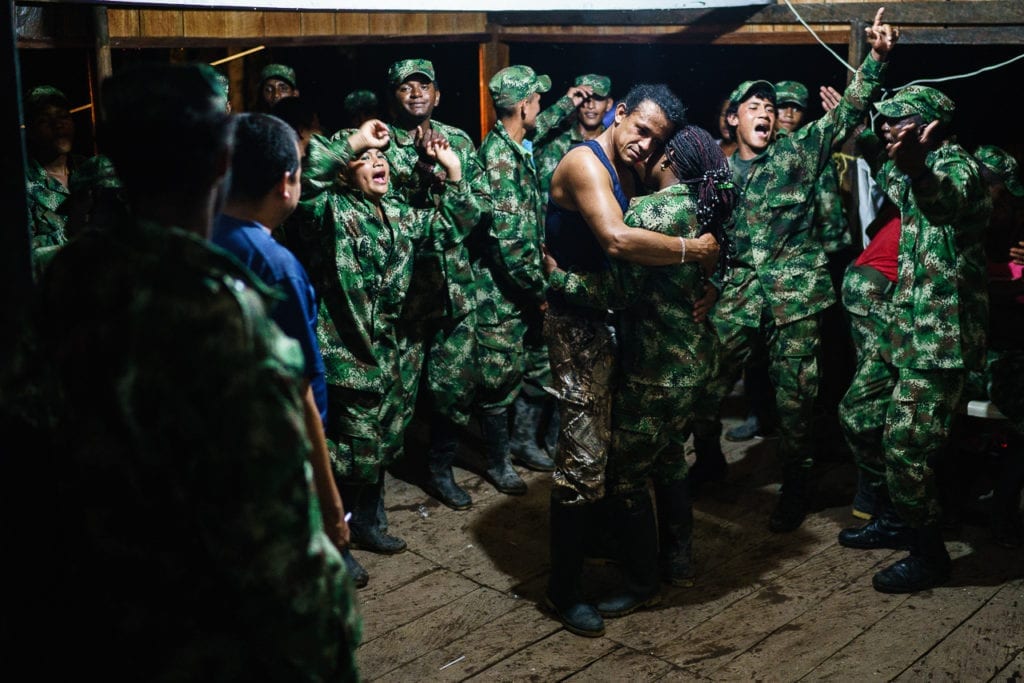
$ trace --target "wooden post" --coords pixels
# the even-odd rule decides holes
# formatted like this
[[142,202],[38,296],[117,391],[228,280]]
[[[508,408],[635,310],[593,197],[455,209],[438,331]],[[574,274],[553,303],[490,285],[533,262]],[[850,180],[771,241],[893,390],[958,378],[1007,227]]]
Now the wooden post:
[[481,43],[479,49],[479,76],[481,141],[492,128],[496,119],[493,105],[488,88],[488,84],[492,76],[500,70],[509,65],[509,51],[508,44],[498,40],[492,29],[490,42]]
[[[227,63],[227,75],[229,83],[229,99],[232,112],[241,112],[245,111],[246,102],[245,73],[245,63],[243,59],[233,59]],[[227,51],[228,56],[233,53],[230,47]]]
[[107,10],[106,6],[95,6],[93,10],[94,58],[88,69],[90,104],[90,119],[92,127],[94,146],[94,151],[98,152],[96,145],[97,135],[98,101],[101,83],[112,74],[112,67]]

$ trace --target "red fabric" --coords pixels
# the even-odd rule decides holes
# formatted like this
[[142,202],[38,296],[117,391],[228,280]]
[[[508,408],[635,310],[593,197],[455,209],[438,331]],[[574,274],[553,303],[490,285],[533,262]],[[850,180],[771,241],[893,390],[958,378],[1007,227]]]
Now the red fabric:
[[898,268],[897,264],[901,222],[899,215],[897,214],[883,225],[854,263],[858,266],[869,266],[879,271],[890,281],[896,282]]

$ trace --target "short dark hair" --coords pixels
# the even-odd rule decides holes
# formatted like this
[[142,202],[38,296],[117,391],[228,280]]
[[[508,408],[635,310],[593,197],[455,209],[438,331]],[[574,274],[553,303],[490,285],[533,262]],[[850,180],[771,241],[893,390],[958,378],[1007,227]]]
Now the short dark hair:
[[686,111],[685,107],[676,95],[665,84],[636,84],[629,90],[623,101],[627,115],[633,112],[645,101],[651,101],[660,108],[670,123],[676,128],[686,125]]
[[233,120],[225,111],[223,96],[210,67],[200,64],[137,63],[127,66],[104,81],[101,90],[102,109],[97,134],[101,152],[109,156],[129,197],[170,193],[186,195],[209,190],[219,177],[218,159],[230,149]]
[[259,113],[243,113],[236,117],[229,192],[229,199],[258,200],[265,196],[286,174],[291,175],[297,171],[300,163],[297,148],[298,141],[296,133],[286,122],[272,115]]

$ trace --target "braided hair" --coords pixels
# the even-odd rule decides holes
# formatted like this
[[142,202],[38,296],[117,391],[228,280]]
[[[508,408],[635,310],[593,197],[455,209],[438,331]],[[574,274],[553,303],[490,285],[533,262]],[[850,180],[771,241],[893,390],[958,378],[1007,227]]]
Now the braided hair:
[[732,215],[737,199],[737,195],[727,160],[719,145],[707,131],[697,125],[685,125],[678,129],[666,146],[666,154],[673,173],[680,183],[697,186],[697,216],[701,234],[710,233],[715,237],[719,245],[721,255],[716,269],[721,275],[730,267],[735,254],[735,246],[731,235]]

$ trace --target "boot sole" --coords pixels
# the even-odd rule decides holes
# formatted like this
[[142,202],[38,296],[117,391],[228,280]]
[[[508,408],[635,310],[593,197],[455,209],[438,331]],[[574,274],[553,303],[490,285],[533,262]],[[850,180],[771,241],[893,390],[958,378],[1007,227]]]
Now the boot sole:
[[599,614],[605,618],[616,618],[626,616],[639,610],[654,607],[660,604],[662,600],[660,594],[648,599],[648,600],[640,602],[624,610],[607,611],[596,608]]
[[513,464],[523,467],[532,471],[541,472],[553,472],[555,469],[554,463],[550,466],[542,466],[519,459],[513,458],[512,460]]
[[403,553],[409,548],[405,545],[398,549],[388,549],[377,546],[369,545],[352,539],[349,544],[352,549],[356,549],[363,550],[377,554],[386,555],[395,555]]
[[582,637],[595,638],[604,636],[607,631],[603,628],[599,631],[589,631],[575,627],[563,619],[555,606],[548,597],[542,604],[546,611],[562,624],[565,629],[574,634]]
[[460,511],[469,510],[472,506],[472,500],[463,505],[456,505],[448,499],[443,498],[438,492],[427,488],[423,488],[424,492],[436,500],[452,510]]

